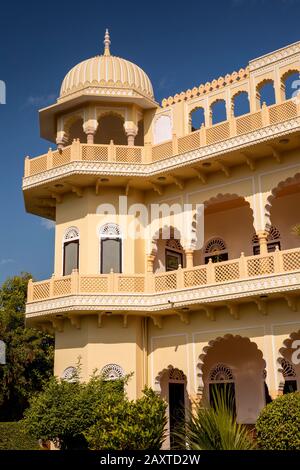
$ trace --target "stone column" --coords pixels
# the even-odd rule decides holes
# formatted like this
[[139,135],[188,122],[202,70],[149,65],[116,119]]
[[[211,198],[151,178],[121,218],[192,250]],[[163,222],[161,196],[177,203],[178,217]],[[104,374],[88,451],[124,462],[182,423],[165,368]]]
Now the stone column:
[[193,260],[193,255],[194,251],[191,249],[185,249],[186,263],[186,268],[190,269],[193,268],[194,265]]
[[87,136],[87,144],[94,144],[94,136],[97,130],[98,126],[98,121],[95,119],[89,119],[83,124],[83,128],[84,132]]
[[268,232],[265,230],[261,230],[257,231],[258,240],[259,240],[260,253],[261,255],[265,255],[268,254],[267,240],[268,236]]
[[135,138],[137,134],[137,131],[133,129],[125,129],[126,134],[127,138],[127,142],[128,146],[134,146]]
[[94,144],[94,141],[95,129],[89,128],[88,127],[85,131],[85,132],[87,136],[87,144]]
[[153,273],[154,262],[155,256],[152,254],[148,255],[147,256],[147,272]]
[[67,132],[63,131],[58,131],[57,134],[56,141],[57,147],[59,150],[64,148],[67,144],[69,139]]

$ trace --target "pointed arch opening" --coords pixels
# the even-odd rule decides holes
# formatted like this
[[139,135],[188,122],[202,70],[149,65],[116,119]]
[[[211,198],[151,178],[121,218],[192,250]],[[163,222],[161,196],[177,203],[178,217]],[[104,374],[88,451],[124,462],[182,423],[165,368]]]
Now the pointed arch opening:
[[190,132],[193,132],[200,129],[204,124],[205,126],[205,114],[204,109],[202,106],[198,106],[191,111],[189,117],[189,126]]
[[241,91],[237,93],[232,97],[232,104],[234,117],[238,117],[249,113],[250,109],[249,96],[247,91]]
[[210,107],[211,121],[213,126],[214,125],[220,123],[227,120],[226,103],[224,99],[218,99],[212,103]]
[[101,115],[98,121],[98,127],[94,137],[94,144],[110,144],[111,140],[116,145],[127,145],[127,137],[124,128],[124,118],[119,114],[112,111]]
[[256,88],[257,95],[259,99],[260,103],[261,108],[264,102],[268,106],[270,106],[276,103],[275,97],[275,93],[274,82],[270,77],[270,79],[266,79],[259,83]]
[[300,73],[298,69],[290,69],[281,76],[281,86],[285,101],[286,100],[288,100],[297,96],[300,91]]

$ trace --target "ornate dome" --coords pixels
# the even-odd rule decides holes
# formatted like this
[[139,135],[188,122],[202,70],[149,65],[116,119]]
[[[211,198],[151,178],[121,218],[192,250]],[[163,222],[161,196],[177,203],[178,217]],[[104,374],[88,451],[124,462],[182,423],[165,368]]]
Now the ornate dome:
[[[146,74],[141,68],[129,61],[110,54],[110,39],[108,30],[106,30],[104,42],[104,54],[85,60],[74,67],[68,72],[63,81],[60,92],[60,100],[69,95],[90,87],[95,88],[97,93],[99,93],[99,88],[106,88],[115,89],[115,95],[126,95],[133,90],[151,99],[154,99],[152,84]],[[107,94],[114,94],[112,90]]]

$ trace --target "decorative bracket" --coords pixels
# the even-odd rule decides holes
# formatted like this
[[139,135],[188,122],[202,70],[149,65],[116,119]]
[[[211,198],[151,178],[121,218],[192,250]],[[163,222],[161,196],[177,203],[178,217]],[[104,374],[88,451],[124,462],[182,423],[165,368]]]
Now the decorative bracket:
[[283,297],[285,298],[285,299],[289,308],[294,312],[298,311],[297,310],[297,298],[294,296],[287,295]]
[[51,195],[52,198],[55,199],[56,203],[60,204],[60,202],[61,204],[63,200],[63,196],[60,194],[52,192]]
[[229,168],[225,165],[224,164],[224,163],[219,160],[217,160],[217,162],[219,165],[221,170],[225,175],[226,177],[230,177],[230,173]]
[[254,303],[256,304],[259,311],[261,313],[264,315],[267,315],[267,304],[266,300],[260,299],[254,299]]
[[282,156],[280,152],[272,145],[268,145],[268,147],[272,150],[272,154],[273,158],[277,161],[276,162],[280,164],[282,161]]
[[189,324],[190,322],[190,317],[189,312],[180,310],[178,309],[175,310],[176,313],[179,317],[181,321],[185,324]]
[[160,196],[163,195],[163,190],[161,186],[157,184],[152,182],[151,184],[154,191],[158,193]]
[[228,309],[231,316],[236,320],[238,320],[240,318],[239,315],[239,309],[238,304],[234,303],[230,303],[226,304],[226,306]]
[[75,193],[78,197],[82,197],[83,195],[83,189],[77,186],[73,185],[71,185],[71,191]]
[[204,184],[208,183],[207,182],[207,178],[206,175],[197,168],[193,167],[192,169],[194,170],[197,175],[198,179]]
[[241,155],[244,156],[246,164],[247,164],[251,171],[254,171],[255,169],[256,168],[254,159],[251,158],[251,156],[244,152],[241,152]]
[[63,332],[64,323],[63,319],[54,318],[54,319],[50,320],[52,321],[52,325],[55,330],[59,332]]
[[72,325],[73,326],[77,328],[77,329],[81,329],[81,320],[79,315],[69,315],[68,317]]
[[215,321],[216,320],[215,313],[215,312],[214,308],[213,308],[209,306],[201,306],[201,308],[205,310],[207,318],[211,320],[211,321]]
[[178,186],[180,190],[183,190],[184,189],[184,185],[183,181],[179,178],[173,175],[172,174],[172,179],[174,183]]
[[158,315],[150,315],[151,319],[152,318],[154,325],[161,329],[162,327],[162,317]]

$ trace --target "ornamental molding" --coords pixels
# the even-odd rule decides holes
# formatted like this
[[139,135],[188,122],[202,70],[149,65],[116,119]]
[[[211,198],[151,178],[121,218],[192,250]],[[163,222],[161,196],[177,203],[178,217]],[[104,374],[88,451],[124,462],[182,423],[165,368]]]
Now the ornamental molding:
[[137,176],[143,178],[154,177],[165,171],[170,171],[185,166],[190,166],[204,160],[244,148],[250,145],[255,145],[293,132],[300,131],[300,117],[278,124],[262,128],[253,132],[230,138],[226,140],[175,156],[170,157],[160,161],[146,164],[131,164],[127,162],[97,162],[75,161],[32,176],[23,178],[23,190],[29,189],[55,180],[59,177],[67,177],[75,175],[84,175],[84,174],[97,176],[101,175],[130,176]]
[[293,55],[299,54],[300,50],[300,42],[291,45],[274,52],[253,60],[249,62],[249,70],[250,72],[262,67],[278,62],[281,63],[282,61],[286,62],[290,62],[292,54]]
[[300,290],[300,272],[299,273],[271,275],[253,279],[230,281],[219,285],[205,286],[200,286],[197,288],[188,288],[181,290],[149,294],[125,294],[127,293],[92,295],[94,294],[71,295],[37,302],[27,303],[26,308],[26,318],[32,318],[66,312],[74,312],[81,313],[93,311],[97,312],[108,309],[112,311],[121,312],[125,311],[140,312],[151,312],[168,310],[170,307],[170,302],[176,304],[176,307],[199,304],[212,304],[219,302],[249,298],[250,299],[256,296]]

